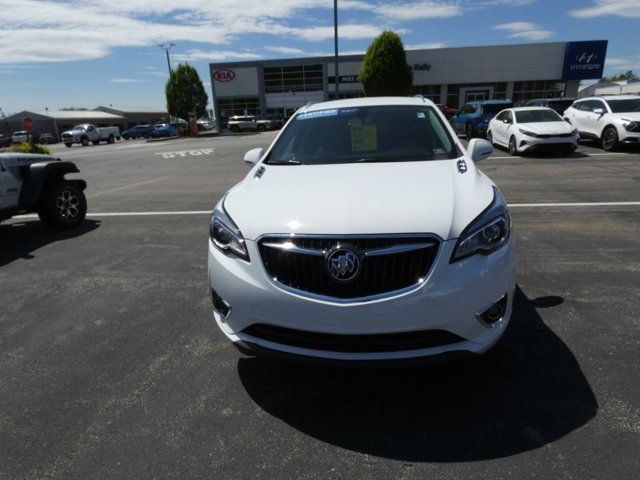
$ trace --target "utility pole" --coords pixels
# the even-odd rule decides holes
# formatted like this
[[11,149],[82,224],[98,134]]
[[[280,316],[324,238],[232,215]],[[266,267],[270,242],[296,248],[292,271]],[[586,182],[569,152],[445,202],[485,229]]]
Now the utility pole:
[[168,44],[166,47],[164,43],[158,44],[158,46],[165,51],[166,55],[167,63],[168,67],[169,75],[171,75],[172,71],[170,60],[169,51],[171,48],[175,47],[175,44],[173,43]]
[[338,13],[337,0],[334,0],[334,40],[335,62],[335,86],[336,100],[339,96],[339,78],[338,55]]

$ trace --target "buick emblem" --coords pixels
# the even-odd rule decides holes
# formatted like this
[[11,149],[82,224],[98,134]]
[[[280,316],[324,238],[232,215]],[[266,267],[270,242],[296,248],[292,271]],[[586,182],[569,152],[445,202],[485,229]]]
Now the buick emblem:
[[337,247],[330,251],[326,257],[326,263],[328,272],[333,280],[344,283],[352,281],[358,276],[360,269],[360,259],[358,254],[352,249],[345,247]]

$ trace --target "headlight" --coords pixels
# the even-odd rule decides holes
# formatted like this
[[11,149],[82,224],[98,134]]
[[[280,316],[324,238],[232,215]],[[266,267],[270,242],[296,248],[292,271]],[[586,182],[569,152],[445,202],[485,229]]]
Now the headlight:
[[226,253],[231,252],[243,259],[249,261],[249,257],[244,238],[236,225],[224,209],[224,197],[216,206],[211,217],[210,228],[210,237],[215,246],[222,251]]
[[624,124],[624,128],[628,131],[632,131],[636,129],[638,126],[639,125],[638,122],[633,121],[629,121],[629,122]]
[[504,198],[494,186],[494,198],[491,204],[466,227],[460,236],[453,252],[450,263],[475,254],[482,254],[486,255],[492,253],[506,244],[508,240],[510,231],[510,218]]
[[526,136],[532,137],[536,137],[539,135],[537,134],[523,129],[519,129],[520,132]]
[[572,135],[578,134],[578,131],[575,127],[571,132]]

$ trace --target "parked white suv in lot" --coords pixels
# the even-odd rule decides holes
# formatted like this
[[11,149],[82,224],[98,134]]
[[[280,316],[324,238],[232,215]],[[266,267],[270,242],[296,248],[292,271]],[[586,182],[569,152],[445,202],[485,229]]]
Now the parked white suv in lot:
[[483,353],[495,344],[504,333],[510,318],[516,280],[516,253],[507,205],[498,188],[474,165],[494,150],[486,140],[472,139],[466,151],[436,105],[421,98],[379,97],[319,103],[300,109],[268,148],[250,150],[244,160],[253,167],[244,180],[231,189],[216,206],[211,219],[208,258],[208,270],[216,324],[243,353],[344,361],[405,359],[462,352]]
[[590,138],[600,140],[603,150],[614,151],[623,143],[636,144],[640,143],[640,95],[611,95],[610,96],[590,97],[581,99],[573,103],[564,113],[564,118],[577,128],[582,138]]

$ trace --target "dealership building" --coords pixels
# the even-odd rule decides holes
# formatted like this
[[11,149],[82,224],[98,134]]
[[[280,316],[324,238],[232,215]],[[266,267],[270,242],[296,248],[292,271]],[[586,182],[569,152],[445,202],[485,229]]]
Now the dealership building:
[[[547,43],[408,50],[405,55],[413,73],[412,95],[420,94],[437,103],[458,108],[468,101],[488,99],[510,99],[514,101],[544,97],[577,97],[580,80],[602,78],[607,46],[607,40]],[[307,103],[335,99],[335,57],[321,57],[218,63],[210,64],[212,95],[217,125],[222,125],[225,119],[233,115],[289,114]],[[339,98],[352,98],[364,95],[357,76],[365,55],[347,55],[339,57]]]

